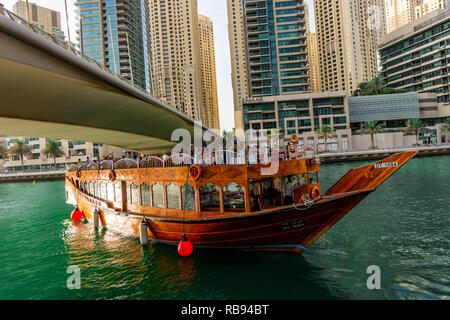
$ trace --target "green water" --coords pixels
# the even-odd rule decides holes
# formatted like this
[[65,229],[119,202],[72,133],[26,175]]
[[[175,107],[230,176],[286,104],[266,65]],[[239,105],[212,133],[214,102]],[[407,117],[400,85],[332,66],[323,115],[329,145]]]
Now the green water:
[[[69,218],[72,207],[65,204],[64,185],[62,181],[37,183],[22,183],[0,184],[0,299],[450,299],[450,157],[415,158],[411,161],[328,232],[303,255],[260,253],[213,252],[196,250],[190,258],[180,258],[173,246],[153,245],[143,248],[136,241],[111,232],[94,231],[90,225],[72,223]],[[365,164],[355,162],[324,165],[321,172],[322,190],[327,189],[351,168]],[[66,272],[69,265],[78,265],[81,270],[81,290],[69,290],[66,285],[69,276]],[[367,289],[367,266],[378,265],[381,271],[381,290]]]

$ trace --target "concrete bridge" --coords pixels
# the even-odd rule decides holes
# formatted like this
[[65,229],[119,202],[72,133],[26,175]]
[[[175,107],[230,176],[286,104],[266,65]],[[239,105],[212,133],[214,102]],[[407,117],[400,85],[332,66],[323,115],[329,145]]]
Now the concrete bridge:
[[194,120],[154,98],[146,92],[134,86],[126,80],[119,77],[109,70],[72,49],[64,48],[56,40],[45,36],[44,32],[17,23],[18,17],[3,9],[0,13],[0,136],[44,137],[77,141],[86,141],[111,145],[144,153],[153,150],[169,149],[177,143],[171,141],[171,134],[175,129],[182,128],[189,130],[193,135],[194,127]]

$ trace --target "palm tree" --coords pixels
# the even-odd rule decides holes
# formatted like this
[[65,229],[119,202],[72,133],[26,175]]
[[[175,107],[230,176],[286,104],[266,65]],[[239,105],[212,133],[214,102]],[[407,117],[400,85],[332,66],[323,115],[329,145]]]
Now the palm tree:
[[62,157],[64,154],[63,149],[62,151],[58,144],[55,140],[49,139],[47,141],[45,149],[42,150],[42,154],[48,157],[49,156],[53,157],[55,169],[56,169],[56,158],[58,157]]
[[384,91],[386,86],[384,80],[380,77],[378,76],[374,78],[369,82],[369,91],[374,94],[382,94]]
[[32,149],[28,144],[27,146],[26,141],[17,139],[14,140],[14,145],[8,150],[9,154],[19,156],[20,160],[21,160],[22,170],[24,169],[24,156],[28,156],[27,157],[32,155]]
[[371,120],[373,121],[368,121],[363,124],[363,132],[366,134],[370,134],[371,136],[371,145],[370,149],[372,150],[375,149],[375,145],[374,136],[376,134],[383,133],[384,131],[383,125],[378,121]]
[[426,129],[426,127],[422,121],[421,119],[413,118],[408,121],[408,125],[405,133],[408,134],[414,134],[416,137],[416,146],[420,145],[419,144],[419,136],[420,132]]
[[369,90],[369,82],[363,82],[358,84],[358,88],[354,91],[354,95],[356,96],[367,95],[367,94]]
[[317,132],[319,137],[324,139],[325,147],[325,151],[327,151],[327,140],[333,137],[334,137],[335,134],[331,128],[331,127],[327,125],[323,125]]

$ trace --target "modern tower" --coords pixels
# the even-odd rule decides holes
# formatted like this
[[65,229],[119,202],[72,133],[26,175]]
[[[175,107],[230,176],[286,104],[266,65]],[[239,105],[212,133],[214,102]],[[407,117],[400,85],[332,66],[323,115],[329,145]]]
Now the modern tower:
[[148,8],[146,1],[138,0],[78,0],[76,3],[79,22],[78,30],[79,48],[87,55],[148,92],[151,92],[150,57],[149,47]]
[[49,9],[30,2],[28,4],[28,9],[27,7],[27,3],[21,0],[13,5],[13,12],[18,15],[22,18],[35,26],[40,29],[50,34],[59,39],[64,40],[64,33],[61,29],[61,16],[60,12]]
[[210,128],[220,130],[218,104],[217,81],[216,70],[215,55],[214,38],[213,23],[211,19],[203,15],[199,15],[198,19],[199,23],[199,40],[200,48],[201,68],[202,72],[204,108],[203,109],[204,113],[205,125]]
[[308,63],[308,69],[310,88],[311,92],[320,92],[320,74],[318,58],[317,37],[317,33],[312,33],[310,27],[310,13],[309,6],[305,3],[305,8],[306,16],[305,14],[306,25],[305,23],[306,29],[307,41]]
[[[228,0],[228,10],[232,72],[235,100],[235,110],[239,110],[242,99],[256,97],[285,95],[309,92],[307,53],[306,18],[306,13],[303,0]],[[239,128],[241,119],[237,118],[235,128]],[[248,88],[244,87],[247,82]]]
[[205,118],[201,62],[197,0],[149,0],[150,27],[153,89],[154,96],[198,121],[206,123]]
[[372,8],[382,8],[382,0],[345,0],[329,1],[315,0],[315,15],[321,80],[321,91],[344,91],[349,95],[356,89],[359,83],[369,81],[378,75],[377,56],[377,45],[383,32],[383,20],[380,15],[374,22],[370,16]]

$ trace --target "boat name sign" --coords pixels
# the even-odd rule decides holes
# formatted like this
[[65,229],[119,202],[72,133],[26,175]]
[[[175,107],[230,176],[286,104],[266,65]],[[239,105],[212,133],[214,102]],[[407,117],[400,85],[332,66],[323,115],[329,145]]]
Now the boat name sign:
[[375,169],[383,169],[388,168],[397,167],[399,166],[398,162],[394,162],[390,163],[379,163],[374,165],[375,167]]

